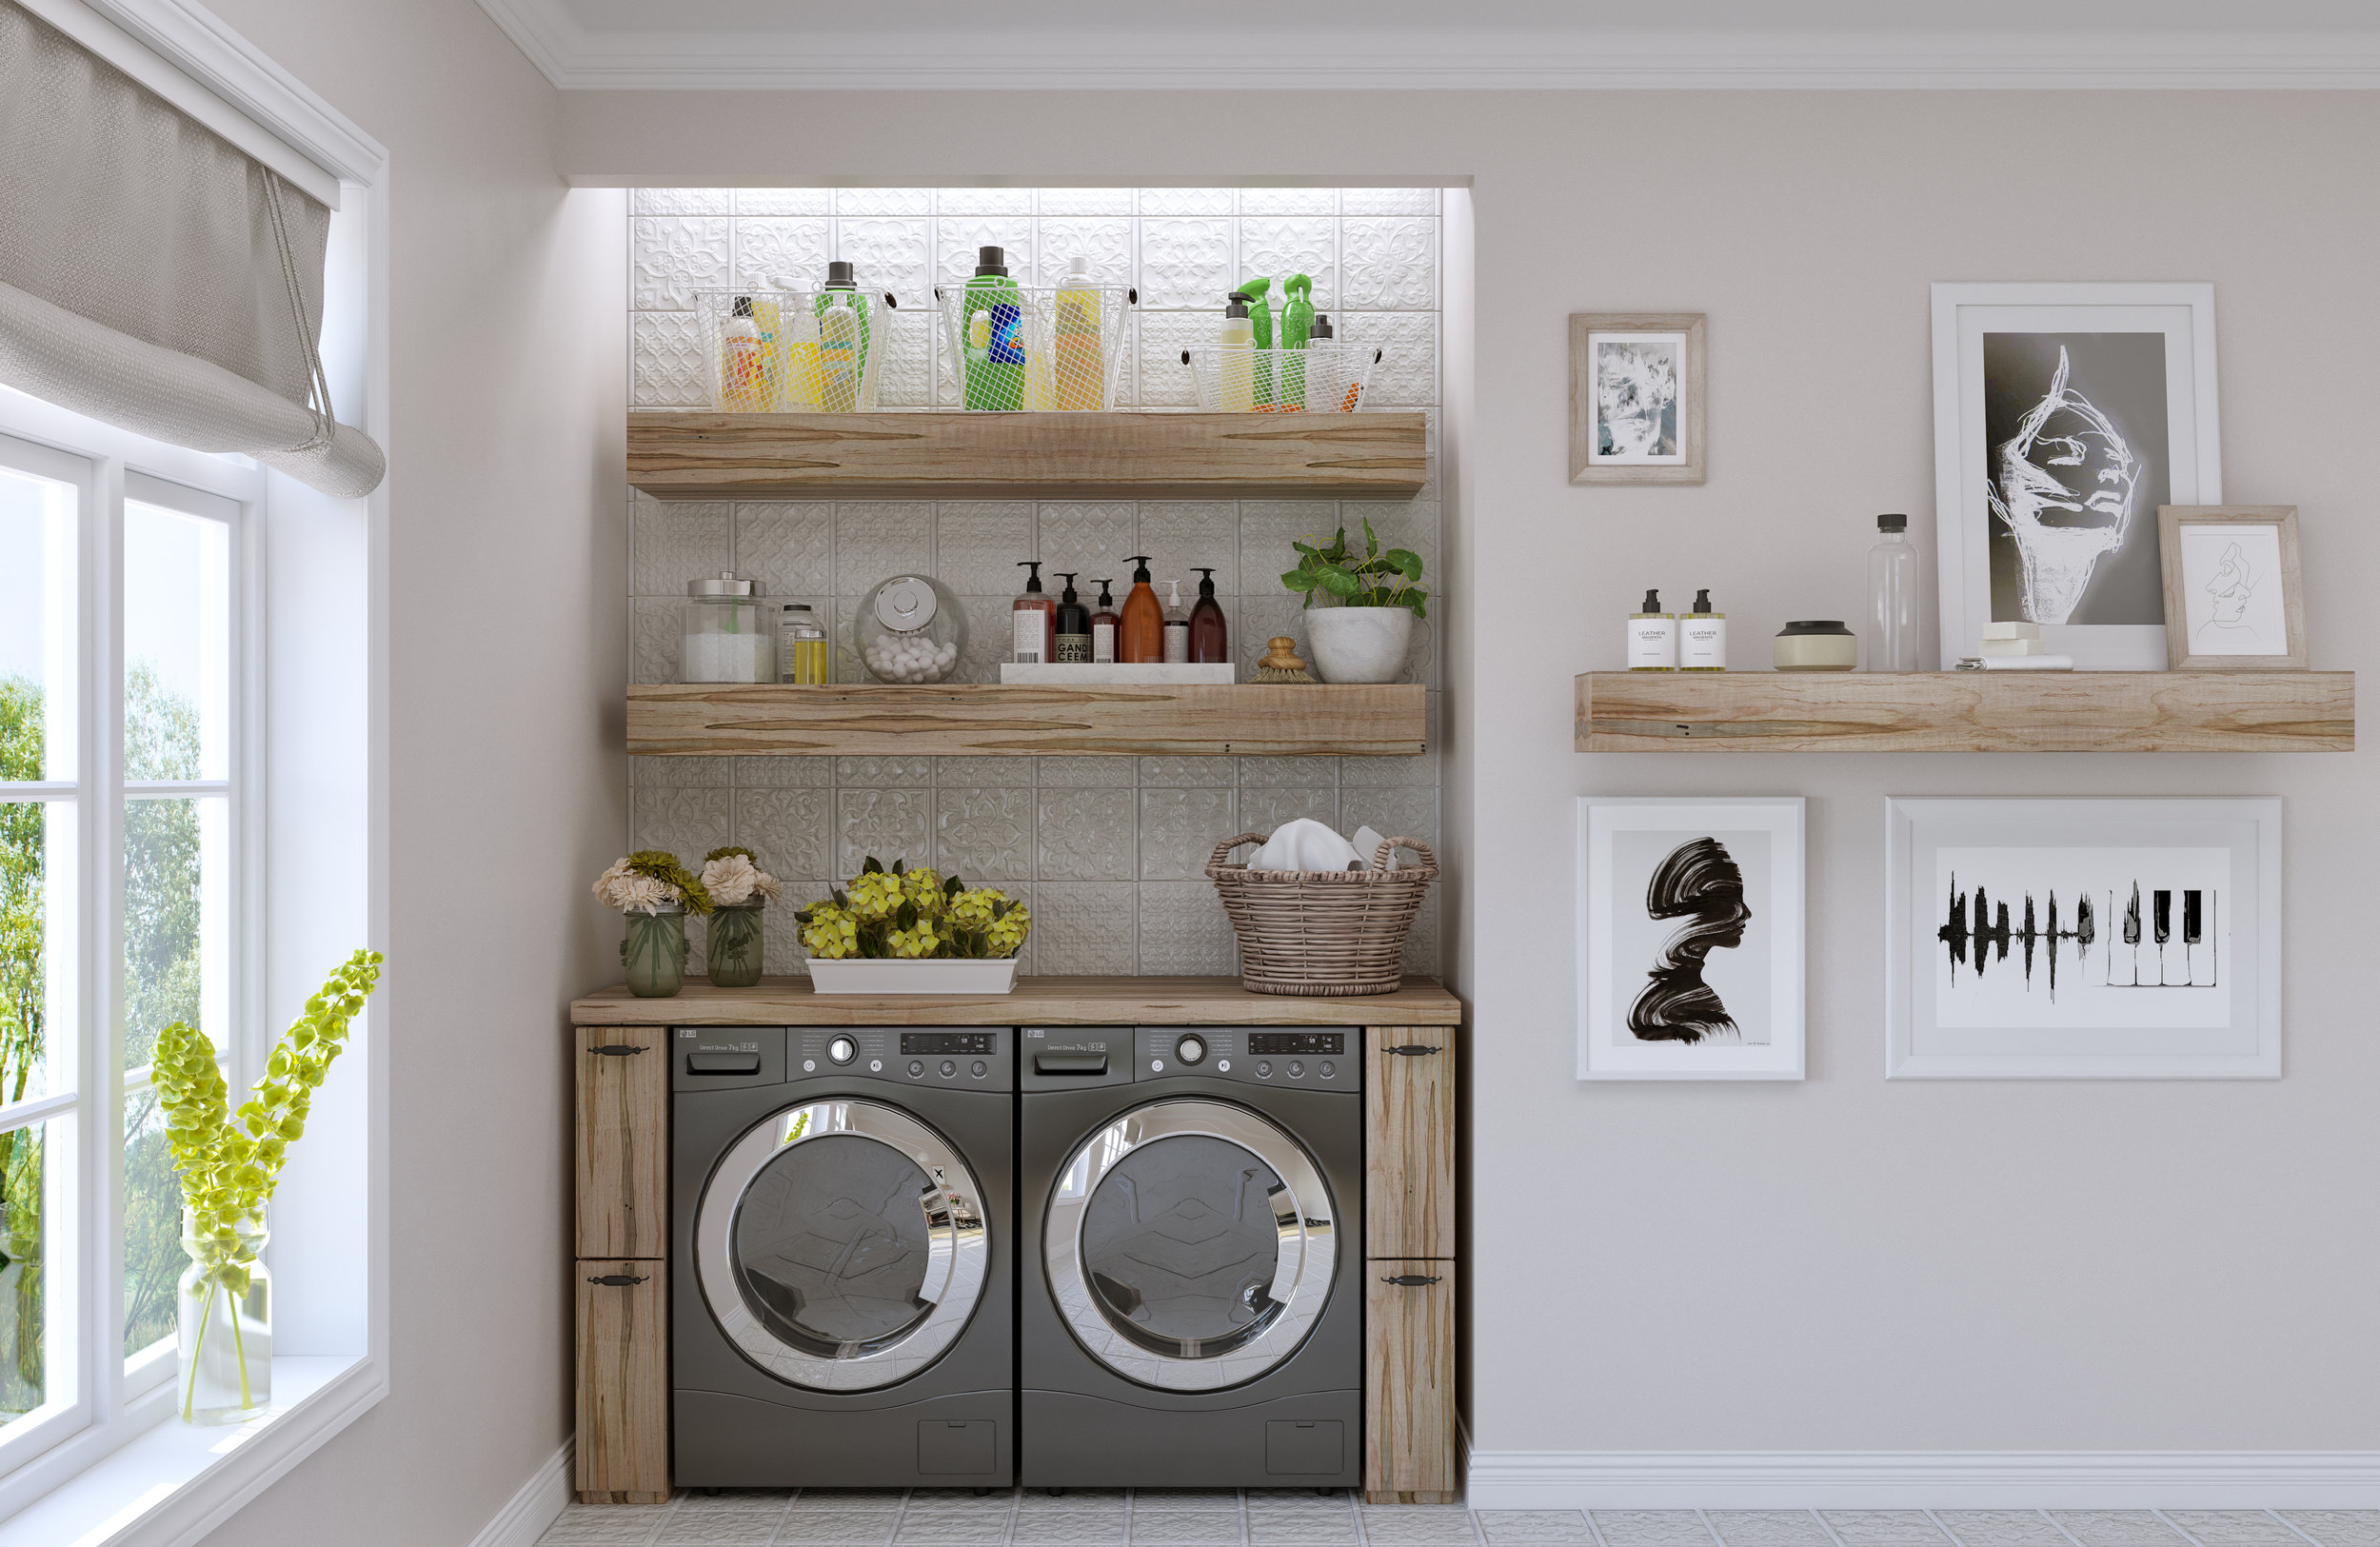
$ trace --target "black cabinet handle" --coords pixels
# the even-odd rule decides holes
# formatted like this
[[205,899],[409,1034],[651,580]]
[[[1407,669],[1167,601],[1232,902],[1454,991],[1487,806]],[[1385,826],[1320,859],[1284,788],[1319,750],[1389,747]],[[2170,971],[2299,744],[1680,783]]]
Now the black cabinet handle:
[[617,1057],[642,1053],[647,1050],[645,1046],[614,1043],[592,1047],[589,1051],[598,1056]]
[[587,1281],[593,1284],[611,1287],[628,1287],[647,1281],[646,1277],[618,1274],[590,1277]]
[[1442,1279],[1438,1277],[1407,1274],[1384,1278],[1382,1282],[1400,1287],[1420,1287],[1439,1283]]
[[1409,1043],[1387,1046],[1382,1050],[1386,1053],[1394,1056],[1416,1057],[1434,1054],[1441,1050],[1440,1046]]

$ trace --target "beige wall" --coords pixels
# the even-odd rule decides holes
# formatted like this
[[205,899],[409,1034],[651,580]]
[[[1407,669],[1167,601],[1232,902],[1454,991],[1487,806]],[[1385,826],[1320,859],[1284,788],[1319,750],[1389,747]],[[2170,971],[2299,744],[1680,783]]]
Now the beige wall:
[[566,1000],[618,970],[585,884],[614,854],[625,819],[625,772],[617,743],[624,539],[621,194],[567,191],[553,171],[549,137],[556,95],[470,0],[308,4],[296,0],[212,0],[218,15],[387,148],[390,157],[390,803],[392,868],[389,1158],[391,1394],[208,1538],[238,1543],[465,1543],[569,1435],[569,1109]]
[[[1482,1450],[2380,1449],[2380,1340],[2370,1333],[2380,1140],[2369,1113],[2379,1062],[2359,892],[2374,845],[2368,755],[2307,757],[1580,757],[1570,748],[1571,674],[1620,663],[1618,621],[1648,585],[1678,597],[1707,584],[1731,616],[1742,666],[1787,617],[1858,616],[1874,512],[1905,509],[1932,553],[1929,281],[2186,279],[2216,283],[2227,494],[2301,506],[2315,664],[2354,668],[2380,648],[2367,593],[2380,552],[2369,506],[2380,99],[2359,94],[1933,93],[873,95],[568,93],[560,111],[563,170],[579,178],[655,185],[812,176],[855,182],[1470,179],[1475,187],[1478,327],[1470,424],[1449,349],[1447,696],[1452,719],[1446,828],[1470,879],[1446,902],[1459,981],[1477,1007],[1470,1146],[1471,1428]],[[1885,794],[2278,793],[2288,800],[2287,1078],[2275,1083],[1885,1083],[1882,1078],[1882,803]],[[1810,1073],[1805,1084],[1582,1087],[1572,1079],[1570,802],[1585,793],[1804,794],[1810,798]],[[1589,491],[1564,481],[1565,313],[1674,307],[1710,314],[1712,476],[1700,488]]]

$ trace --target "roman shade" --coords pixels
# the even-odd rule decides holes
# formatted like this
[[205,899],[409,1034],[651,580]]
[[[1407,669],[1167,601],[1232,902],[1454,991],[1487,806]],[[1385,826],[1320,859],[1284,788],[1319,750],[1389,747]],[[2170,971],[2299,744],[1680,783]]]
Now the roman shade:
[[382,482],[386,458],[368,435],[335,421],[318,350],[329,208],[10,0],[0,0],[0,383],[141,435],[204,451],[245,453],[334,497],[361,498]]

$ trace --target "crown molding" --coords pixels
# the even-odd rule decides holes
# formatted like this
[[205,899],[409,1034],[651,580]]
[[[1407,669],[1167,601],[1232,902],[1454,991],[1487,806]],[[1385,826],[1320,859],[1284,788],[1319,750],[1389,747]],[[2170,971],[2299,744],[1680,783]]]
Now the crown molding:
[[1104,34],[1021,31],[927,34],[589,31],[560,0],[479,0],[484,9],[556,87],[567,89],[2364,89],[2380,88],[2380,32],[1958,34],[1771,32],[1583,34],[1573,32],[1494,31],[1274,33],[1254,56],[1210,32]]

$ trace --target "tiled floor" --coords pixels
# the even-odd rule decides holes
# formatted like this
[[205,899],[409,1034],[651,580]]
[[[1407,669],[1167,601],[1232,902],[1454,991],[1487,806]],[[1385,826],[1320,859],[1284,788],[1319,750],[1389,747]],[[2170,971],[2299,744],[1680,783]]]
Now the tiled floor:
[[570,1506],[542,1539],[541,1547],[1111,1547],[1160,1542],[1170,1547],[1505,1547],[1509,1544],[1577,1544],[1581,1547],[2380,1547],[2380,1511],[2013,1510],[1804,1511],[1800,1510],[1524,1511],[1414,1506],[1375,1508],[1305,1491],[1079,1490],[1054,1497],[1037,1492],[881,1491],[813,1489],[798,1493],[689,1494],[663,1506]]

